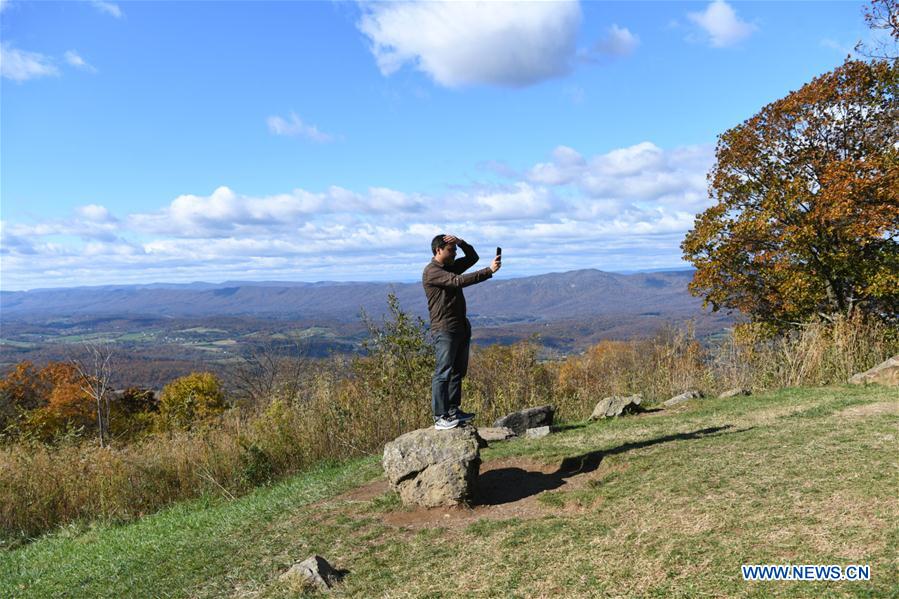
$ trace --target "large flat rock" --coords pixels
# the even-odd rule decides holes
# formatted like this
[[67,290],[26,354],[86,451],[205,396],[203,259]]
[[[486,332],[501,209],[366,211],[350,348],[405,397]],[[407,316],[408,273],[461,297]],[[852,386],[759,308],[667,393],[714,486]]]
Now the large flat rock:
[[462,426],[453,429],[439,431],[432,428],[421,429],[404,434],[385,446],[382,462],[385,474],[391,487],[397,491],[405,505],[417,505],[427,507],[452,506],[466,503],[471,499],[481,463],[479,453],[480,448],[485,445],[474,427]]

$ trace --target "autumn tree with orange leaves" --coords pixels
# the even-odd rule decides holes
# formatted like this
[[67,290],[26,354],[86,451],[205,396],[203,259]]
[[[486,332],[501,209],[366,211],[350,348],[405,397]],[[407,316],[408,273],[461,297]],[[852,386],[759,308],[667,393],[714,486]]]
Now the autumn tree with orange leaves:
[[11,427],[28,436],[45,441],[49,441],[68,431],[90,429],[96,417],[91,396],[84,391],[85,384],[82,376],[71,363],[52,362],[38,370],[28,361],[17,365],[7,376],[0,380],[0,401],[10,408],[4,419],[4,429]]
[[785,328],[816,316],[831,320],[835,314],[861,312],[894,321],[899,313],[899,99],[899,66],[896,61],[849,61],[764,108],[758,114],[720,136],[716,151],[717,161],[709,175],[709,192],[716,204],[697,216],[694,226],[681,245],[685,258],[697,268],[689,290],[714,308],[738,309],[754,320]]

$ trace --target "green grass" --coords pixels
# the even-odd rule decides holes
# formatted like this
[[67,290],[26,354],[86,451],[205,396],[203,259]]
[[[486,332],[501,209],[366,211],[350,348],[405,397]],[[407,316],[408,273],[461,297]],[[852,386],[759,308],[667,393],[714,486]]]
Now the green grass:
[[[897,389],[837,387],[819,389],[790,389],[766,395],[693,402],[668,411],[574,426],[545,438],[498,443],[482,453],[486,469],[492,464],[534,464],[534,472],[521,471],[521,476],[565,482],[535,495],[522,494],[514,512],[482,507],[473,512],[409,512],[390,491],[365,500],[339,494],[381,476],[377,457],[309,472],[234,501],[212,498],[181,504],[131,524],[70,527],[0,555],[0,597],[143,597],[296,596],[277,577],[292,563],[317,552],[350,573],[331,594],[364,597],[546,596],[691,597],[734,596],[899,597],[899,422]],[[739,574],[742,563],[871,564],[871,582],[743,582]],[[580,474],[541,474],[564,462],[567,473],[578,463]],[[394,516],[419,515],[418,525],[397,525]],[[455,571],[453,585],[443,582],[446,571]]]

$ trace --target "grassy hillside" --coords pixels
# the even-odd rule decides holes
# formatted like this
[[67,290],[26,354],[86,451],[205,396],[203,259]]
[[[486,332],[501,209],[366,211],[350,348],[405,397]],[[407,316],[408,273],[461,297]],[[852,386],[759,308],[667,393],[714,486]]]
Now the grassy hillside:
[[[896,596],[899,591],[899,440],[899,395],[895,389],[833,387],[789,390],[746,398],[699,400],[676,408],[608,422],[570,424],[549,438],[498,443],[483,453],[481,504],[469,510],[413,510],[402,508],[380,479],[379,457],[325,467],[233,501],[212,497],[176,506],[126,526],[71,527],[0,555],[0,596],[145,597],[291,596],[292,590],[278,582],[278,575],[293,562],[317,552],[350,573],[335,590],[334,596],[760,596]],[[870,564],[871,582],[743,582],[739,569],[743,563]]]

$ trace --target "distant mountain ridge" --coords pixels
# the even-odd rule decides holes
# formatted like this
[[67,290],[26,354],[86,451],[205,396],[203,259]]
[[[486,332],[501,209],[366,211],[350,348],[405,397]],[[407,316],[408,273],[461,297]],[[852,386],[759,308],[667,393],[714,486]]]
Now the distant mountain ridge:
[[[387,293],[394,292],[404,310],[426,318],[427,308],[421,283],[325,282],[320,283],[284,282],[228,282],[220,284],[202,283],[87,287],[0,293],[0,312],[4,321],[100,315],[183,317],[212,316],[244,316],[297,319],[319,319],[345,322],[358,320],[361,309],[376,317],[384,312]],[[647,272],[620,274],[589,269],[509,279],[499,277],[465,289],[470,318],[493,324],[558,321],[620,314],[628,315],[666,316],[678,319],[701,313],[701,301],[688,293],[687,286],[692,277],[693,270]]]

